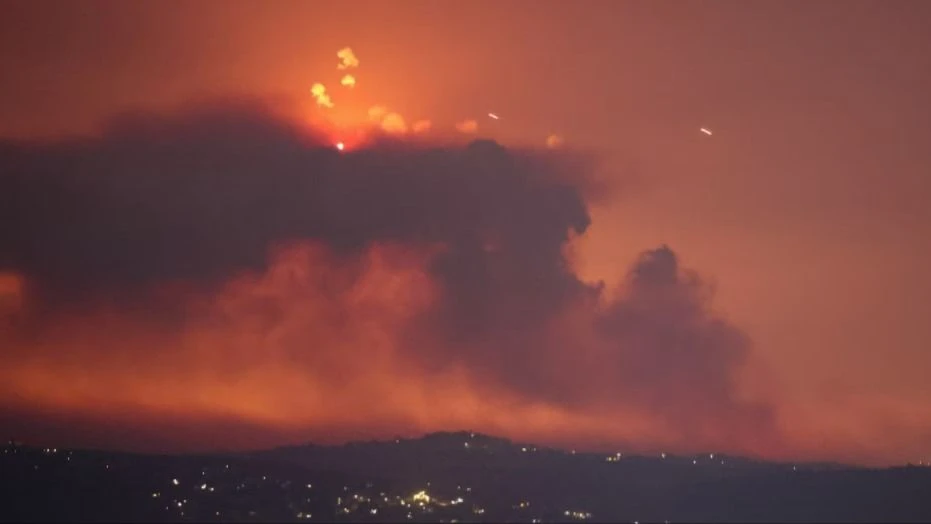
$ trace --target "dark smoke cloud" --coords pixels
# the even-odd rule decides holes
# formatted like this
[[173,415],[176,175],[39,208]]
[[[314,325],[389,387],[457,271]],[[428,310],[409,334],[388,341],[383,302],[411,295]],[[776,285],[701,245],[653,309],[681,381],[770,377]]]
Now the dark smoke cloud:
[[[552,272],[569,229],[585,231],[589,216],[576,188],[510,155],[492,142],[476,142],[464,150],[384,147],[342,155],[320,140],[315,142],[285,122],[252,107],[229,106],[176,117],[121,117],[100,139],[29,146],[6,145],[0,151],[0,267],[24,272],[55,293],[123,290],[171,279],[193,280],[222,279],[239,270],[263,267],[267,248],[276,241],[316,238],[342,250],[354,250],[379,239],[417,243],[447,242],[453,257],[477,252],[488,239],[495,238],[540,273]],[[436,270],[453,278],[464,271],[451,263]]]
[[[600,316],[596,324],[596,330],[609,347],[606,365],[617,378],[618,392],[668,420],[678,428],[700,437],[725,433],[756,433],[761,429],[770,430],[774,414],[768,406],[737,402],[733,397],[735,389],[734,375],[749,355],[752,346],[747,336],[729,323],[711,314],[709,304],[711,292],[695,273],[682,269],[674,252],[666,245],[643,253],[630,271],[619,295]],[[718,426],[726,421],[728,427]]]
[[[696,277],[682,271],[673,252],[665,247],[644,254],[632,270],[622,290],[605,305],[601,287],[578,280],[562,254],[571,233],[583,234],[590,222],[585,199],[592,175],[556,153],[516,153],[484,140],[462,147],[428,147],[389,142],[346,154],[259,108],[234,104],[205,107],[172,116],[136,115],[115,120],[98,138],[38,144],[0,144],[0,269],[25,274],[40,301],[51,306],[78,304],[101,297],[147,307],[150,289],[160,283],[182,281],[210,287],[241,271],[265,268],[270,247],[293,240],[316,240],[349,257],[374,242],[390,241],[413,246],[441,244],[445,248],[429,267],[442,292],[439,303],[409,331],[409,346],[434,366],[463,361],[489,379],[534,396],[569,404],[611,403],[638,406],[686,431],[706,435],[708,421],[768,427],[773,416],[767,409],[735,400],[732,378],[749,350],[749,341],[738,330],[709,313],[707,291]],[[567,316],[584,320],[554,329]]]

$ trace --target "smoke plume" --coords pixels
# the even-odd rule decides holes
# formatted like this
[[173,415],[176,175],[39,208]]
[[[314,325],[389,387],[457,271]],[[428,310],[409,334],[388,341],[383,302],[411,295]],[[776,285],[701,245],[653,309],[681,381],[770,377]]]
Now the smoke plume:
[[566,151],[512,151],[486,140],[460,147],[384,142],[343,154],[299,127],[252,105],[220,104],[168,115],[148,114],[117,120],[94,139],[0,144],[0,310],[10,321],[0,324],[3,369],[0,406],[31,405],[94,414],[135,410],[168,416],[209,415],[282,428],[452,429],[466,426],[514,434],[529,431],[554,439],[612,438],[643,445],[664,441],[684,448],[752,441],[775,433],[772,409],[741,400],[734,380],[751,347],[745,335],[711,311],[709,289],[666,246],[645,252],[617,291],[579,279],[564,256],[572,237],[584,234],[590,223],[586,196],[593,178],[586,163],[567,161]]

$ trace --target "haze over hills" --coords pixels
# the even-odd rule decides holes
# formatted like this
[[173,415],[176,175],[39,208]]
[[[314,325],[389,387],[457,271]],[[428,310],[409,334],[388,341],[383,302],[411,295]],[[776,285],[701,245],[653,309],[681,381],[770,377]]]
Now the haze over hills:
[[835,469],[857,469],[856,466],[825,462],[810,462],[790,464],[767,461],[712,452],[689,455],[678,455],[663,453],[653,456],[631,453],[613,453],[581,452],[512,441],[508,439],[469,431],[430,433],[418,438],[397,438],[393,440],[354,441],[340,445],[318,445],[314,444],[282,446],[271,450],[252,452],[251,456],[297,460],[308,465],[336,464],[344,468],[357,468],[362,471],[386,467],[402,467],[419,457],[430,456],[432,460],[424,466],[458,465],[462,463],[489,465],[493,461],[495,465],[523,466],[542,460],[570,463],[622,463],[626,466],[676,467],[683,466],[724,466],[728,469],[776,468]]
[[149,455],[9,446],[3,451],[3,481],[0,521],[426,521],[463,521],[553,522],[568,521],[855,521],[918,522],[931,520],[931,467],[872,469],[832,464],[796,464],[774,463],[712,453],[689,456],[651,456],[578,452],[541,447],[471,432],[445,432],[426,435],[420,438],[348,443],[339,446],[301,445],[245,453],[189,455]]

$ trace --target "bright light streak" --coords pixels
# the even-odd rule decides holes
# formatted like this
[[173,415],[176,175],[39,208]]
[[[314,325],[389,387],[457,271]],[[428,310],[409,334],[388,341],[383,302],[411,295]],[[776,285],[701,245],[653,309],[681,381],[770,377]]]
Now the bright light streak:
[[699,130],[703,133],[709,136],[713,135],[712,131],[706,128],[703,127]]
[[488,116],[493,119],[495,120],[499,120],[499,116],[497,114],[493,113],[488,113]]

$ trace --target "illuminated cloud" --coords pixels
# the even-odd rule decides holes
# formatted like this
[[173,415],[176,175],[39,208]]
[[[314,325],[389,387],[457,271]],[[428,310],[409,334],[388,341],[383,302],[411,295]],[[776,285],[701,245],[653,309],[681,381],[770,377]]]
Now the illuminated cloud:
[[[711,312],[707,290],[667,247],[645,253],[614,296],[573,274],[564,254],[569,239],[585,232],[590,222],[585,196],[592,176],[583,163],[565,162],[564,153],[515,152],[481,139],[461,148],[397,143],[339,153],[330,139],[316,139],[297,126],[248,105],[219,104],[170,115],[139,115],[114,121],[98,139],[0,147],[0,293],[42,305],[26,311],[28,322],[0,327],[0,343],[9,348],[2,357],[0,408],[15,400],[48,409],[66,407],[99,416],[109,410],[177,416],[235,416],[251,424],[280,427],[298,424],[394,431],[402,427],[449,429],[478,425],[513,433],[522,430],[631,439],[665,438],[682,446],[718,446],[737,438],[760,444],[775,431],[770,408],[740,401],[732,381],[750,348],[747,337]],[[375,111],[383,125],[393,114]]]
[[341,78],[340,82],[342,86],[350,88],[354,87],[356,84],[356,80],[354,76],[350,74],[346,74]]

